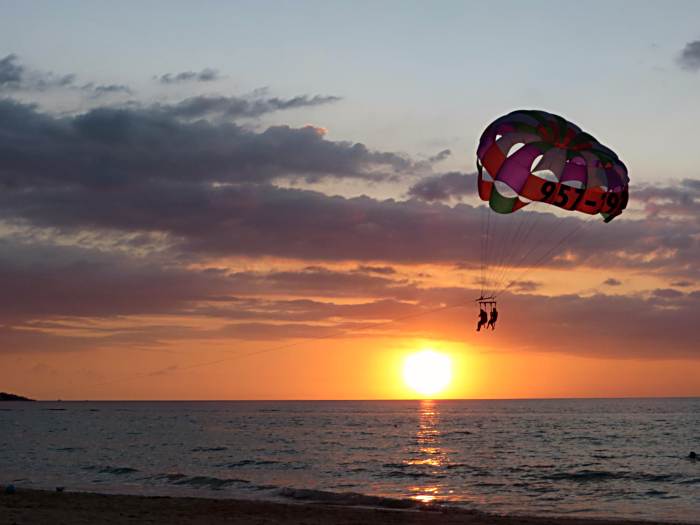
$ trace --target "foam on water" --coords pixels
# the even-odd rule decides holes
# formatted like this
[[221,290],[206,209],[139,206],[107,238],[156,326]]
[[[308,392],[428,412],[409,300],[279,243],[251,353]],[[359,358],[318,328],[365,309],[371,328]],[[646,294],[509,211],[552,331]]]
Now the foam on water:
[[498,513],[600,516],[700,522],[700,462],[688,458],[689,450],[700,450],[700,399],[632,399],[620,400],[464,401],[414,402],[282,402],[4,403],[0,412],[0,481],[29,486],[134,493],[277,499],[403,508],[441,502]]

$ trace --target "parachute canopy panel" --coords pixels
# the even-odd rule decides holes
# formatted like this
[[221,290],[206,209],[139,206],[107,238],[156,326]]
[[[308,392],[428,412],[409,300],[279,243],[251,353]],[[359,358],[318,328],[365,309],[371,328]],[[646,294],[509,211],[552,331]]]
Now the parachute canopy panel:
[[626,167],[614,152],[574,124],[557,115],[537,110],[518,110],[499,118],[487,127],[481,137],[477,152],[478,190],[481,199],[489,202],[490,209],[503,214],[512,213],[534,201],[547,203],[568,211],[575,211],[593,215],[600,213],[607,222],[622,213],[628,202],[628,175]]

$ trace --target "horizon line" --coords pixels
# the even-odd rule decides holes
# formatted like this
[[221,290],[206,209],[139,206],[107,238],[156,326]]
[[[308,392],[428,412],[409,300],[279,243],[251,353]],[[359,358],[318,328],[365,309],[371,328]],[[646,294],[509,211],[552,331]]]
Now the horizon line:
[[695,395],[665,396],[582,396],[560,397],[547,397],[491,398],[487,397],[479,398],[372,398],[357,398],[353,399],[347,398],[337,399],[300,398],[278,399],[273,398],[267,399],[261,398],[217,399],[59,399],[31,399],[35,402],[193,402],[286,402],[391,402],[456,401],[509,401],[586,400],[663,399],[700,399],[700,394]]

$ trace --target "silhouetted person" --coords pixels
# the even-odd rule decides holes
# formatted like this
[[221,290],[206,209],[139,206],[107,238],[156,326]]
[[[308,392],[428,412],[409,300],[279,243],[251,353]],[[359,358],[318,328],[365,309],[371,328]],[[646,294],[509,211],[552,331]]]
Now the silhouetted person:
[[490,327],[494,330],[495,330],[495,326],[498,316],[498,312],[495,306],[494,306],[491,311],[490,318],[488,321],[487,328]]
[[479,319],[478,322],[477,326],[476,331],[480,331],[483,326],[487,324],[487,314],[483,307],[480,307]]

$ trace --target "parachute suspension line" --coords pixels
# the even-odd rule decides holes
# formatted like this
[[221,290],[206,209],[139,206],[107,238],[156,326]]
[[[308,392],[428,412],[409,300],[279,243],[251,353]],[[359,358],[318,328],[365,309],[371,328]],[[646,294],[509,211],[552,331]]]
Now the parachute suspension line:
[[494,291],[499,290],[511,273],[521,266],[515,263],[518,257],[524,250],[527,245],[531,235],[536,229],[536,227],[540,220],[543,214],[531,211],[529,212],[523,212],[522,218],[519,222],[518,227],[510,243],[511,248],[503,266],[502,270],[497,276],[495,280]]
[[552,246],[533,263],[526,268],[517,276],[495,294],[494,293],[494,298],[510,288],[514,284],[528,274],[538,265],[542,262],[557,249],[564,244],[577,233],[578,233],[594,222],[595,216],[591,216],[588,220],[583,221],[562,237],[557,243]]
[[540,215],[526,212],[515,214],[502,215],[491,211],[494,215],[493,219],[496,226],[494,233],[490,235],[492,242],[498,247],[492,264],[485,270],[486,296],[492,296],[512,268],[510,261],[519,254],[522,253],[521,246],[524,235],[523,231],[529,231],[529,226]]
[[484,256],[484,274],[482,282],[482,290],[481,297],[483,297],[485,292],[487,288],[486,284],[486,280],[488,276],[489,252],[491,248],[489,240],[490,240],[491,213],[489,208],[486,206],[486,230]]
[[494,217],[496,226],[497,226],[495,230],[496,234],[494,238],[496,248],[496,252],[494,255],[494,261],[492,267],[489,272],[488,279],[489,286],[488,287],[487,293],[490,297],[493,292],[495,275],[496,275],[500,268],[504,253],[507,247],[505,240],[508,234],[513,221],[511,220],[504,220],[504,216],[500,216]]
[[486,281],[488,269],[488,253],[490,248],[489,243],[490,233],[491,211],[486,202],[484,221],[484,250],[483,254],[484,262],[484,272],[482,284],[482,297],[486,292]]
[[483,297],[484,289],[485,253],[485,229],[486,211],[487,207],[483,205],[480,208],[480,297]]
[[514,255],[519,252],[521,242],[521,235],[524,225],[531,221],[531,213],[521,212],[521,215],[514,221],[509,219],[509,223],[514,223],[514,227],[510,228],[510,234],[506,233],[507,238],[503,238],[504,254],[499,264],[496,268],[493,274],[491,296],[498,289],[502,281],[509,272],[511,268],[511,260]]
[[494,292],[500,287],[502,282],[512,270],[512,260],[514,255],[521,252],[523,237],[522,232],[524,228],[527,230],[527,225],[535,220],[531,217],[532,213],[523,212],[513,236],[507,241],[508,249],[508,253],[506,258],[503,263],[501,270],[497,273],[494,282]]
[[493,290],[493,281],[494,273],[499,266],[505,246],[503,240],[510,224],[506,221],[503,220],[504,216],[500,214],[493,216],[494,227],[492,235],[492,243],[494,247],[492,255],[492,263],[489,270],[487,280],[488,284],[487,295],[491,297]]
[[[524,266],[531,266],[527,261],[529,260],[530,256],[536,253],[541,246],[539,242],[534,242],[517,261],[514,266],[516,268],[520,268]],[[549,238],[556,238],[555,236],[558,234],[561,228],[565,221],[557,221],[556,225],[548,235]],[[510,286],[519,280],[517,278],[510,282],[508,286]],[[501,293],[502,289],[498,288],[498,293]],[[532,231],[536,231],[533,224]]]
[[492,296],[494,285],[494,278],[496,273],[500,267],[501,261],[506,247],[504,240],[512,224],[512,221],[508,221],[506,216],[495,213],[493,218],[494,226],[492,236],[492,243],[494,247],[492,253],[492,262],[487,270],[487,275],[486,279],[487,285],[487,296]]
[[530,217],[523,221],[523,226],[524,233],[521,233],[516,240],[513,247],[513,254],[511,258],[508,262],[508,266],[499,279],[495,290],[500,290],[506,280],[514,269],[519,268],[524,260],[521,256],[532,244],[530,241],[532,234],[537,231],[537,227],[545,214],[536,212],[529,212]]
[[564,244],[576,233],[583,227],[583,225],[579,225],[571,231],[567,233],[555,244],[551,247],[531,264],[528,264],[526,268],[505,286],[498,290],[497,295],[499,295],[508,289],[530,273],[541,263],[558,248]]
[[[516,254],[513,263],[513,268],[517,270],[517,269],[521,268],[525,260],[517,260],[518,254],[523,252],[526,248],[532,244],[533,234],[538,231],[538,228],[545,214],[541,213],[536,213],[524,237],[518,252]],[[504,275],[502,281],[505,281],[508,277],[508,275]],[[503,282],[499,282],[499,290],[503,283]]]

